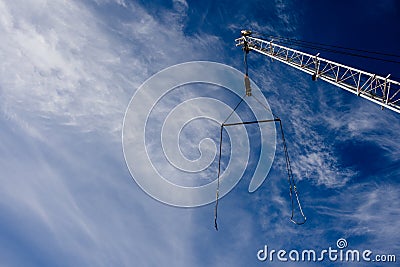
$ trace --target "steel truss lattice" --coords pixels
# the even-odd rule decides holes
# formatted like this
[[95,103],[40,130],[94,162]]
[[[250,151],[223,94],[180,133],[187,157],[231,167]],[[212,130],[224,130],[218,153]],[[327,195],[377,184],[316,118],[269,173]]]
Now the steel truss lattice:
[[287,64],[312,75],[313,80],[320,79],[328,82],[373,102],[379,105],[383,108],[387,108],[400,114],[400,82],[389,79],[390,75],[384,77],[364,71],[360,70],[319,57],[319,54],[315,55],[311,55],[300,51],[276,44],[272,41],[265,40],[246,35],[236,39],[236,46],[241,46],[248,51],[252,50]]

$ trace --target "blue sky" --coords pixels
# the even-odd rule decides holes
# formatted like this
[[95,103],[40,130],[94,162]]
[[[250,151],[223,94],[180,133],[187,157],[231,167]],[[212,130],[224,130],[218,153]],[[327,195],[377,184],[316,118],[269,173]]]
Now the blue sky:
[[[371,249],[374,253],[395,254],[400,261],[400,237],[397,227],[400,216],[399,176],[400,172],[400,116],[322,81],[312,82],[309,76],[278,62],[253,53],[249,54],[249,75],[262,90],[274,113],[282,118],[295,175],[308,222],[302,226],[296,226],[289,222],[290,204],[282,150],[278,146],[271,170],[262,186],[251,195],[247,190],[251,177],[250,169],[234,189],[220,201],[219,212],[220,232],[213,229],[213,204],[197,208],[175,208],[156,201],[143,192],[131,177],[124,160],[121,139],[123,116],[130,99],[139,86],[152,75],[169,66],[193,60],[208,60],[223,63],[243,71],[242,51],[233,44],[243,28],[249,28],[259,32],[323,43],[398,54],[400,4],[396,1],[189,1],[182,0],[164,1],[92,0],[83,1],[45,0],[1,1],[0,6],[0,67],[0,156],[0,266],[250,266],[281,265],[277,262],[258,262],[256,254],[265,244],[274,249],[322,249],[335,246],[337,238],[346,238],[351,249]],[[385,76],[400,77],[400,65],[345,57],[340,55],[321,53],[323,57]],[[216,141],[215,125],[197,122],[182,136],[181,145],[184,152],[195,157],[197,152],[190,140],[200,140],[210,133]],[[214,88],[197,93],[183,88],[183,98],[170,96],[167,108],[192,96],[212,96]],[[232,105],[236,100],[227,95],[226,103]],[[341,266],[327,261],[326,266]],[[204,128],[198,138],[199,128]]]

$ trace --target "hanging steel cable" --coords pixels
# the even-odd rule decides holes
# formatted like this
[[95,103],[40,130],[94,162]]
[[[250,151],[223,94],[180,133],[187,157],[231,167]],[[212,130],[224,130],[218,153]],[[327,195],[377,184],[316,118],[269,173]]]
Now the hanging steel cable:
[[370,59],[380,61],[393,63],[400,64],[400,61],[396,60],[382,58],[371,56],[359,54],[351,52],[343,51],[321,47],[314,45],[305,44],[297,43],[292,41],[280,40],[276,40],[274,39],[277,43],[291,45],[299,47],[315,49],[319,51],[334,53],[339,54],[356,57],[367,59]]
[[[393,63],[400,64],[400,61],[392,58],[400,58],[400,55],[393,54],[389,53],[384,53],[375,51],[371,51],[362,49],[351,48],[342,46],[335,45],[331,45],[320,43],[313,42],[292,38],[261,34],[263,33],[253,33],[256,35],[266,37],[273,40],[277,43],[286,44],[295,46],[299,47],[315,49],[319,51],[329,52],[334,53],[357,57]],[[372,54],[377,56],[371,56],[366,54]],[[348,52],[353,51],[355,52]],[[361,53],[354,53],[359,52]],[[391,58],[387,57],[393,57]]]
[[362,49],[351,48],[342,46],[325,44],[321,43],[315,42],[306,41],[294,38],[283,37],[279,36],[273,36],[271,35],[267,37],[277,40],[281,40],[293,43],[302,44],[308,44],[314,46],[318,48],[326,47],[335,48],[346,50],[355,51],[370,54],[374,54],[383,56],[394,57],[400,58],[400,55],[379,52],[375,51],[371,51]]

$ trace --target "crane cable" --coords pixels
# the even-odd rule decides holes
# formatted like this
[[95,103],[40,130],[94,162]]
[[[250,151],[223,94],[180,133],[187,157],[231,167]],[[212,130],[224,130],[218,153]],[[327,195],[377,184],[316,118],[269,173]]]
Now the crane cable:
[[[269,120],[259,120],[247,122],[231,123],[226,123],[243,101],[245,96],[241,97],[240,101],[221,125],[220,130],[219,157],[218,162],[218,166],[217,185],[215,206],[214,215],[214,225],[216,230],[218,231],[218,226],[217,221],[218,213],[219,191],[220,186],[221,164],[222,147],[223,131],[223,127],[229,126],[249,124],[257,123],[272,122],[279,122],[280,126],[282,142],[285,156],[287,175],[288,173],[289,193],[291,204],[291,214],[290,221],[297,225],[303,225],[306,221],[306,216],[305,216],[300,202],[298,193],[291,166],[289,155],[285,138],[281,119],[274,114],[272,112],[267,106],[256,97],[253,95],[249,95],[256,99],[266,110],[271,112],[274,118]],[[302,221],[296,221],[294,218],[295,205],[293,195],[294,194],[300,213],[302,217]],[[248,71],[247,58],[248,51],[245,50],[245,55],[244,60],[246,72],[246,76],[248,75]]]
[[[372,56],[364,55],[367,54],[373,54],[381,56],[400,58],[400,55],[393,54],[387,53],[383,53],[375,51],[370,51],[361,49],[349,48],[342,46],[324,44],[300,40],[300,39],[291,38],[278,36],[267,35],[260,33],[252,32],[255,34],[260,36],[269,38],[279,43],[314,49],[318,49],[318,51],[322,51],[341,54],[351,56],[381,61],[393,63],[400,64],[400,61],[392,59],[383,58],[383,57]],[[352,52],[344,51],[342,50],[356,51]],[[355,53],[356,52],[366,53],[364,54]]]
[[244,52],[244,59],[245,71],[245,75],[248,76],[248,66],[247,57],[248,51],[247,49],[249,48],[245,48],[246,50]]
[[[323,43],[312,42],[298,39],[294,38],[275,36],[271,35],[267,37],[274,39],[278,39],[292,43],[307,44],[311,45],[317,48],[326,47],[334,48],[359,52],[363,53],[379,55],[381,56],[394,57],[400,58],[400,55],[393,54],[389,53],[384,53],[375,51],[371,51],[362,49],[351,48],[342,46],[325,44]],[[339,51],[341,50],[337,50],[335,51]],[[265,36],[267,35],[262,35]]]

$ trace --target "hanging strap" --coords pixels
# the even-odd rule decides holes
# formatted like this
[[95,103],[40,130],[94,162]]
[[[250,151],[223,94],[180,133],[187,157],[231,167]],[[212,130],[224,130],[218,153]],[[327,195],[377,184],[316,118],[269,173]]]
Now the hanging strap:
[[[280,126],[281,134],[282,141],[285,155],[287,174],[288,174],[289,189],[289,192],[291,204],[291,216],[290,220],[294,223],[298,225],[303,225],[306,221],[306,216],[304,215],[302,207],[299,198],[291,166],[289,155],[285,138],[283,129],[283,125],[281,119],[274,114],[272,112],[269,108],[268,106],[267,106],[256,97],[253,94],[253,96],[264,108],[272,113],[274,117],[274,121],[279,122]],[[301,215],[303,219],[302,221],[297,221],[293,219],[294,217],[294,204],[293,193],[294,193],[299,210]]]
[[220,137],[219,152],[218,171],[217,185],[216,196],[215,210],[214,219],[215,228],[218,232],[217,215],[219,195],[220,177],[221,163],[222,145],[222,141],[223,125],[221,125],[220,130]]
[[[292,172],[290,160],[287,147],[283,129],[282,121],[278,118],[276,118],[276,121],[278,121],[280,125],[281,134],[284,151],[285,155],[287,174],[288,174],[289,190],[290,199],[291,203],[291,216],[290,220],[295,224],[297,225],[301,225],[305,223],[306,221],[306,217],[303,212],[302,206],[301,206],[298,194],[297,189],[293,175],[293,172]],[[294,218],[294,204],[293,191],[294,193],[299,210],[302,217],[302,221],[296,221]]]
[[218,226],[217,222],[218,212],[219,190],[220,184],[221,162],[222,149],[223,133],[223,127],[224,127],[226,123],[233,114],[243,101],[245,97],[241,97],[241,99],[239,102],[229,115],[224,121],[221,125],[220,130],[220,138],[219,151],[218,170],[217,182],[216,199],[215,205],[214,220],[215,229],[218,231]]

